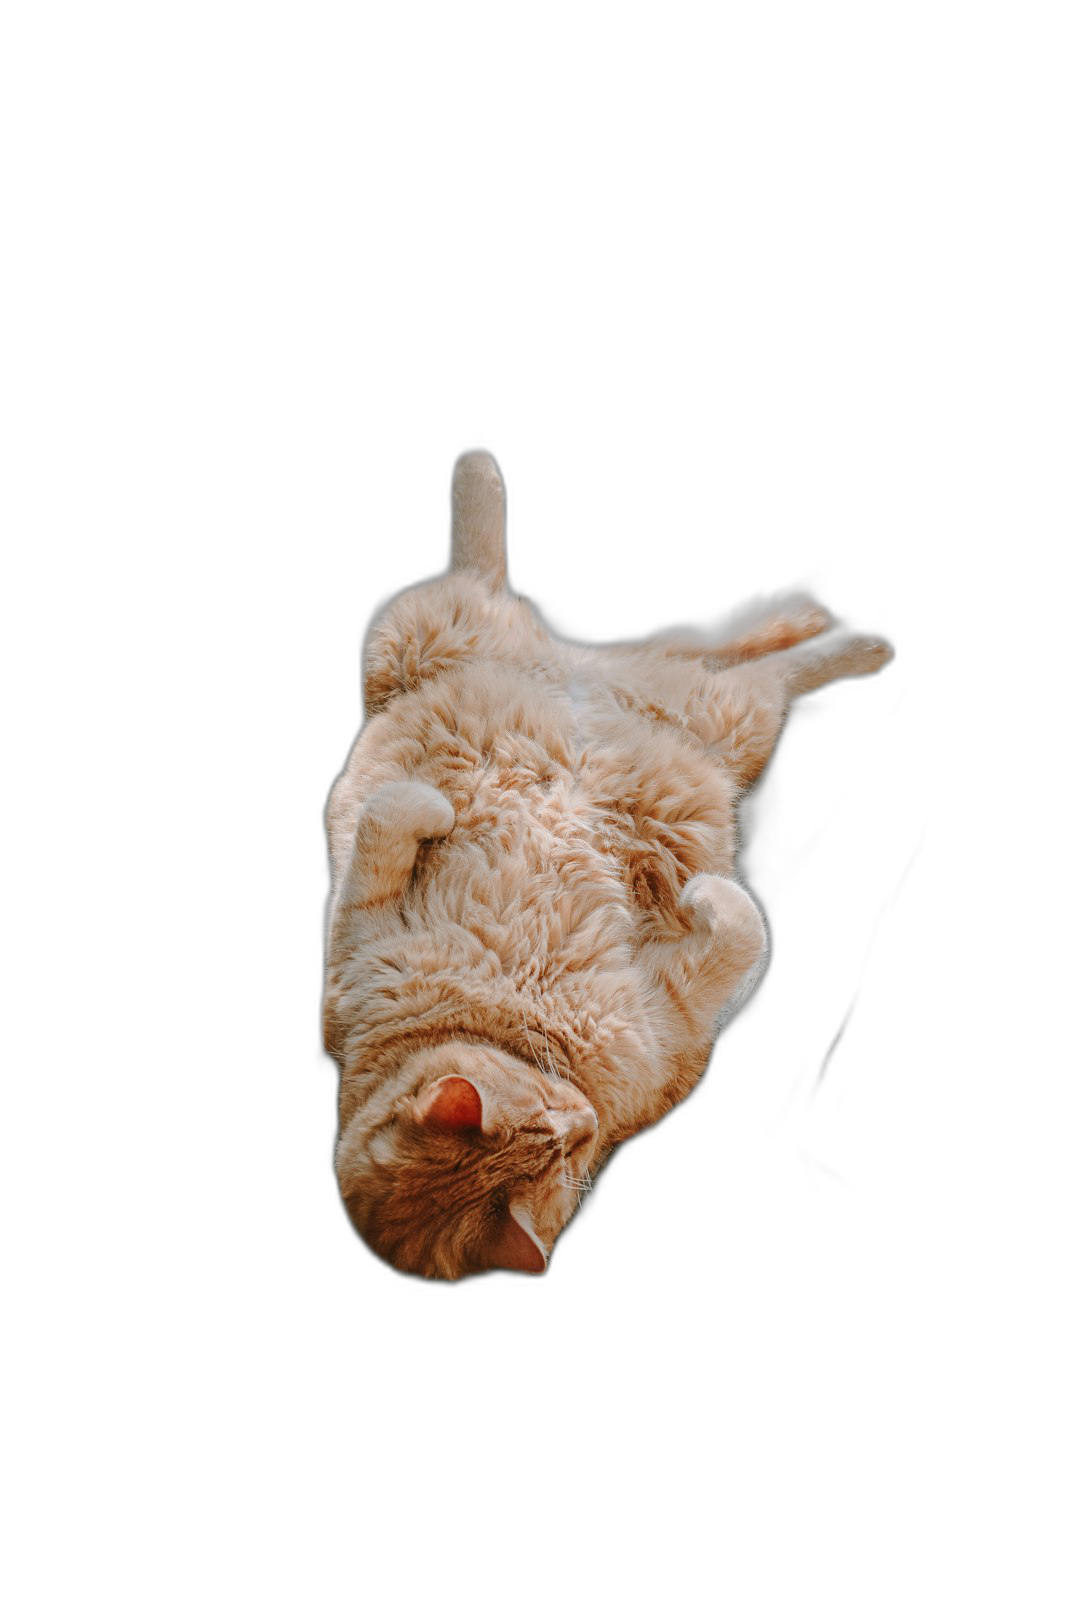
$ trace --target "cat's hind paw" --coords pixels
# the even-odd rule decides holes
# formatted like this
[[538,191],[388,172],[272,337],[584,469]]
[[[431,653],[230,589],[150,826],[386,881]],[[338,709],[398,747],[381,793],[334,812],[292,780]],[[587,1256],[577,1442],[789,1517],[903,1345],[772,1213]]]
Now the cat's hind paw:
[[788,694],[793,696],[811,691],[829,682],[848,677],[875,673],[893,658],[894,651],[890,643],[878,636],[853,633],[841,628],[791,651],[777,656],[777,665],[782,671]]

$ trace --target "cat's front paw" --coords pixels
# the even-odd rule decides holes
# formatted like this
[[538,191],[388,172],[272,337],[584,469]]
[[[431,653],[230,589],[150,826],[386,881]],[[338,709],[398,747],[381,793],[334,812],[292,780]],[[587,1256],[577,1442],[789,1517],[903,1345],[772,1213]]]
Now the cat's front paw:
[[377,811],[379,818],[413,837],[417,841],[447,837],[453,829],[456,817],[453,807],[445,795],[426,782],[414,780],[387,783],[369,800],[369,808]]
[[678,906],[681,916],[696,933],[716,936],[725,941],[731,940],[737,947],[740,955],[754,961],[764,951],[766,940],[764,920],[751,896],[736,882],[716,874],[699,874],[688,881],[681,893]]

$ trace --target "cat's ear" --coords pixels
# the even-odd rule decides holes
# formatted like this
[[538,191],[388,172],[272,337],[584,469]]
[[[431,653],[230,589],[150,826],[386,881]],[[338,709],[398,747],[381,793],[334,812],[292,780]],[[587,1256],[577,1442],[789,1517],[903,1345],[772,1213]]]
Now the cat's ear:
[[417,1103],[417,1116],[418,1122],[440,1133],[452,1135],[483,1128],[483,1106],[480,1094],[468,1079],[459,1075],[447,1075],[433,1082],[421,1093]]
[[518,1206],[513,1206],[506,1216],[492,1245],[485,1256],[488,1269],[508,1269],[541,1274],[546,1268],[546,1255],[534,1233],[527,1213]]
[[495,591],[503,590],[506,578],[506,547],[505,543],[506,501],[502,478],[494,458],[485,451],[473,451],[459,457],[454,470],[452,490],[452,570],[476,573],[486,578]]

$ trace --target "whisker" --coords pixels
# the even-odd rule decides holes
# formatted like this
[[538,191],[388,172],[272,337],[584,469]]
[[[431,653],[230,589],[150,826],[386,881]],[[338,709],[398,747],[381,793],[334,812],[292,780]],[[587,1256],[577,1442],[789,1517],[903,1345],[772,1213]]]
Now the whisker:
[[523,1029],[535,1066],[542,1070],[542,1066],[537,1057],[536,1051],[533,1045],[532,1038],[524,1012],[522,1012],[522,1021]]
[[553,1071],[554,1077],[565,1083],[567,1078],[561,1072],[552,1059],[550,1041],[547,1026],[543,1024],[542,1029],[544,1037],[546,1054],[549,1067],[549,1071]]
[[584,1195],[592,1190],[592,1182],[587,1170],[580,1178],[567,1170],[566,1181],[568,1186],[577,1193],[579,1202]]

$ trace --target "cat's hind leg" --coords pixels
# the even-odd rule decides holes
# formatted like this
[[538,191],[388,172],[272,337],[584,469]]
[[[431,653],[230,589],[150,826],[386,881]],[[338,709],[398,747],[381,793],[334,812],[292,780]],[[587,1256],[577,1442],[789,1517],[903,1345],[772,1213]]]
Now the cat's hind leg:
[[612,653],[651,654],[674,660],[703,660],[711,667],[726,668],[790,648],[829,629],[834,623],[832,615],[814,599],[803,593],[792,593],[784,596],[752,602],[730,618],[722,628],[711,634],[688,630],[664,632],[642,643],[619,644],[607,650]]
[[342,943],[366,911],[398,900],[407,887],[415,866],[421,842],[447,837],[454,827],[455,813],[448,799],[435,788],[419,780],[402,780],[385,784],[372,793],[361,808],[351,856],[335,906],[331,931],[332,942]]
[[703,655],[710,664],[726,668],[791,648],[828,630],[834,623],[832,615],[814,599],[804,594],[794,594],[769,602],[759,602],[749,605],[730,622],[719,641],[715,640],[703,649]]
[[877,672],[894,655],[891,646],[881,638],[836,630],[799,645],[732,668],[696,684],[686,700],[686,724],[731,771],[742,789],[752,785],[770,757],[792,700],[834,680]]

